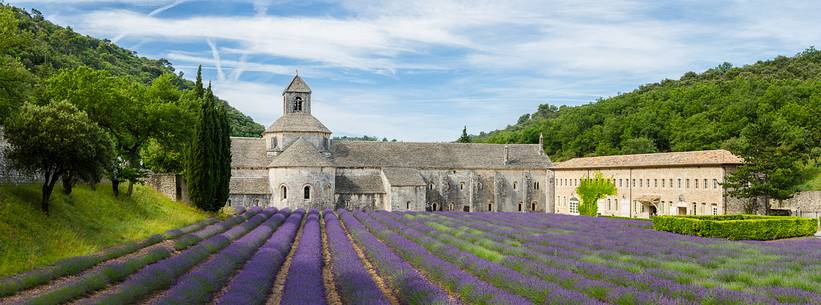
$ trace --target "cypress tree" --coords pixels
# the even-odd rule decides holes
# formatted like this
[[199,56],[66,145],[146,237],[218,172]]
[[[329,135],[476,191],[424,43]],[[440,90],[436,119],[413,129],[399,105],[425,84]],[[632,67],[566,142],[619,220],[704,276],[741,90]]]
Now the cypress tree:
[[218,147],[218,155],[217,172],[218,182],[216,186],[216,195],[215,202],[221,206],[228,200],[231,171],[231,165],[230,136],[231,132],[228,120],[227,112],[224,103],[215,99],[216,111],[217,126],[219,126],[217,137]]
[[200,112],[198,124],[188,150],[186,161],[186,178],[188,185],[190,198],[195,205],[204,210],[210,211],[214,211],[214,175],[213,167],[214,161],[213,126],[213,112],[214,114],[213,100],[206,97],[199,98],[200,106]]
[[195,88],[194,87],[195,92],[195,96],[198,98],[203,98],[204,92],[203,84],[202,79],[202,74],[201,65],[199,65],[198,68],[196,77]]

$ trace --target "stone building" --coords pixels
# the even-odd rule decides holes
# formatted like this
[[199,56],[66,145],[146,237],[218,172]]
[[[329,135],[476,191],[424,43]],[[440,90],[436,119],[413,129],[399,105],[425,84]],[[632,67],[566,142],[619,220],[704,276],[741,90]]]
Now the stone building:
[[365,208],[391,210],[521,211],[552,212],[551,161],[543,152],[541,144],[486,144],[331,141],[331,131],[312,115],[311,89],[299,76],[295,76],[282,93],[283,116],[266,129],[261,138],[232,138],[232,177],[228,205],[289,207],[294,208]]
[[577,158],[558,163],[552,169],[555,176],[555,199],[556,213],[569,214],[578,214],[579,195],[574,191],[582,179],[593,177],[595,172],[601,172],[605,178],[610,179],[616,186],[618,194],[598,200],[598,212],[604,215],[647,218],[652,215],[706,215],[739,214],[744,212],[741,201],[727,196],[726,190],[721,186],[728,174],[741,164],[742,160],[724,149],[703,151],[659,153]]

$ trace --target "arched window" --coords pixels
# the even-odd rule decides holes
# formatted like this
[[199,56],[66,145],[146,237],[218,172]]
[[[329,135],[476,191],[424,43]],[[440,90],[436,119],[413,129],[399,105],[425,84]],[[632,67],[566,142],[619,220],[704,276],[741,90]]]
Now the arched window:
[[488,204],[487,207],[487,211],[490,211],[488,212],[492,211],[492,204]]
[[538,202],[534,201],[531,204],[531,211],[536,211],[537,203]]
[[410,201],[407,201],[406,204],[406,210],[410,210]]
[[477,182],[477,186],[478,190],[482,190],[483,188],[483,186],[481,182]]
[[309,185],[305,185],[303,190],[304,194],[303,195],[304,199],[311,199],[311,187]]
[[303,102],[301,98],[302,97],[296,97],[294,101],[294,112],[301,112],[303,109]]
[[517,182],[514,182],[513,185],[513,189],[516,190],[517,188]]
[[283,184],[280,188],[281,198],[282,200],[286,200],[287,198],[287,187],[284,185]]
[[438,208],[437,203],[433,203],[432,207],[433,205],[433,211],[437,211],[437,206]]
[[521,201],[518,205],[518,211],[521,212],[522,210],[522,205]]
[[460,190],[463,190],[464,188],[464,182],[460,182]]

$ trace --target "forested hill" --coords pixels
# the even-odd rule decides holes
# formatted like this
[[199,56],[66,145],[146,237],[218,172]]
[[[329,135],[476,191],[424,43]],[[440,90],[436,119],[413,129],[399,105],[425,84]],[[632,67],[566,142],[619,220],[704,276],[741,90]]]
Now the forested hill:
[[[31,78],[43,80],[55,74],[60,70],[86,66],[99,70],[109,71],[113,76],[128,76],[146,85],[162,74],[175,72],[171,63],[164,59],[150,59],[139,56],[133,51],[122,48],[106,39],[98,39],[76,33],[69,27],[61,27],[43,18],[39,11],[33,9],[31,13],[6,5],[2,5],[12,9],[18,24],[17,37],[25,36],[27,43],[13,44],[0,52],[18,60],[29,73],[18,70],[16,76],[13,69],[5,70],[7,75],[17,78]],[[227,108],[233,136],[258,136],[265,128],[228,104]],[[0,95],[6,95],[11,100],[22,98],[24,88],[0,88]],[[179,89],[193,88],[194,82],[183,79],[180,72],[174,82]],[[0,121],[20,103],[0,105]],[[37,82],[33,81],[31,87],[36,87]],[[3,35],[3,39],[9,36]]]
[[644,85],[633,91],[579,106],[566,106],[540,105],[535,113],[522,115],[516,124],[503,129],[470,137],[472,141],[492,143],[537,143],[540,132],[545,136],[545,150],[556,162],[574,157],[667,151],[682,151],[725,148],[733,151],[744,139],[744,129],[765,118],[778,124],[778,133],[792,133],[801,137],[804,145],[818,158],[821,136],[821,51],[810,48],[792,57],[783,56],[741,67],[733,67],[729,62],[700,73],[688,72],[678,80],[664,80],[658,83]]

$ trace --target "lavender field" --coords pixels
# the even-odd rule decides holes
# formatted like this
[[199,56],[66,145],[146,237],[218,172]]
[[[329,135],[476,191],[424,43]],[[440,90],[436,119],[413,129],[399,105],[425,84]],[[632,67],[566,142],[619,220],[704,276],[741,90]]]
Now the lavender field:
[[0,279],[0,304],[468,304],[821,304],[821,239],[807,238],[765,242],[726,241],[653,231],[648,221],[527,213],[391,212],[275,210],[254,208],[218,223],[212,220],[175,230],[135,245],[102,254],[65,260],[54,266]]

